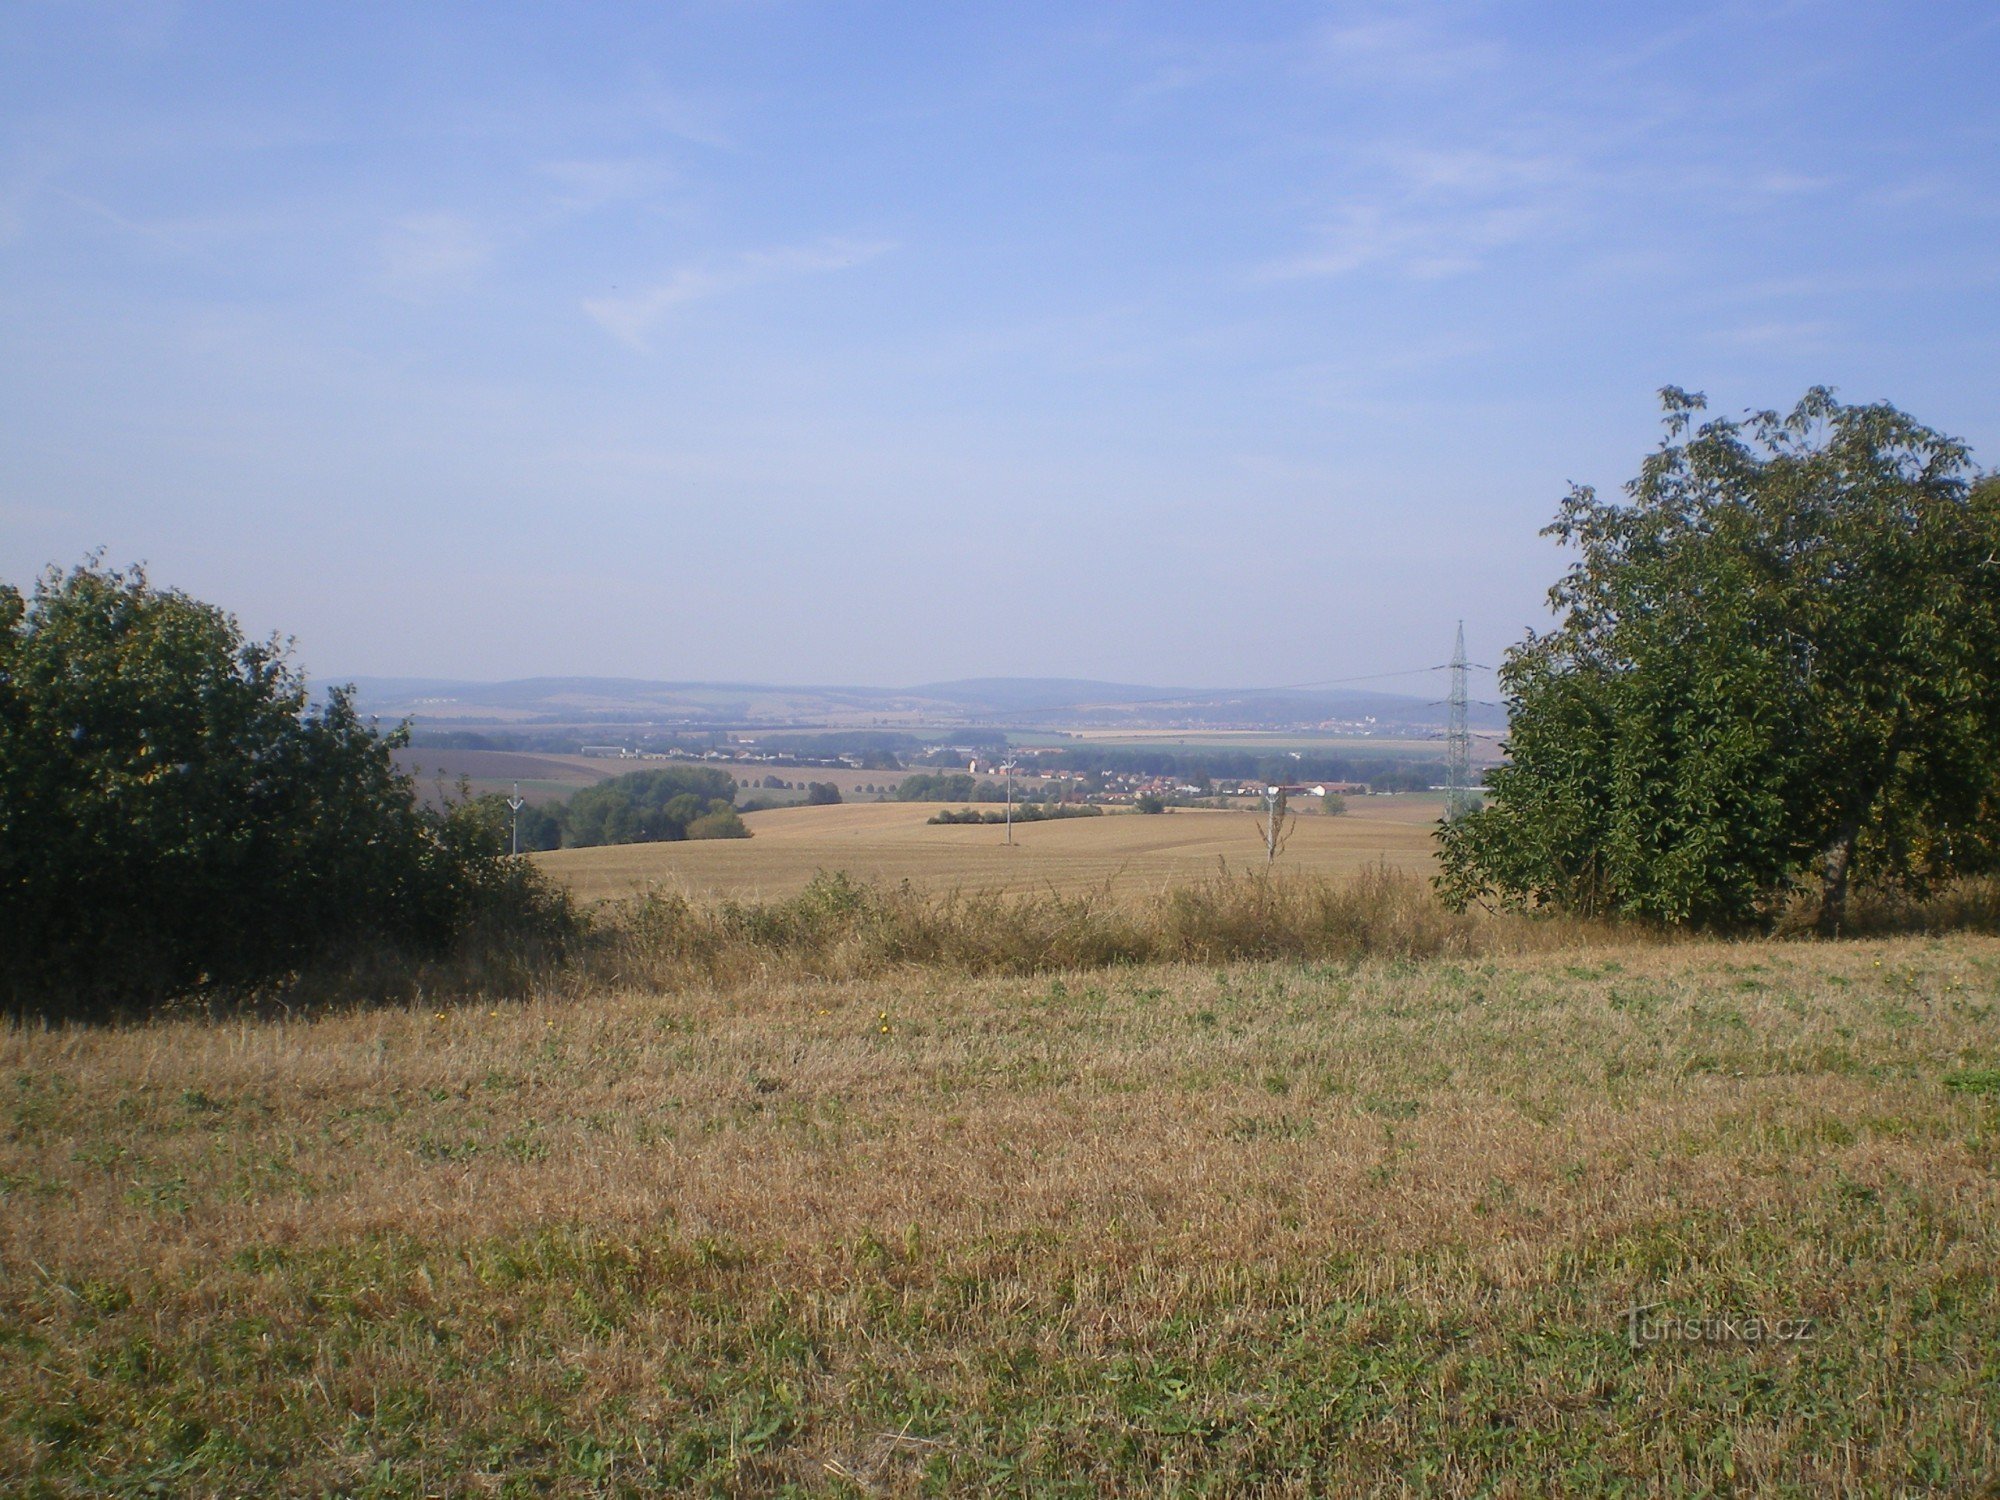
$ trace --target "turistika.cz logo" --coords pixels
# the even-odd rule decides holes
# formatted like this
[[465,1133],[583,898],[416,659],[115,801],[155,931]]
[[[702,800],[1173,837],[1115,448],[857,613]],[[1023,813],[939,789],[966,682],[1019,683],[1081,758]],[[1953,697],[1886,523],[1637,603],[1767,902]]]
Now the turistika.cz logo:
[[1810,1342],[1818,1336],[1817,1324],[1812,1318],[1787,1318],[1769,1319],[1755,1315],[1731,1314],[1705,1314],[1685,1315],[1655,1312],[1666,1304],[1656,1303],[1628,1308],[1624,1313],[1629,1345],[1633,1349],[1662,1344],[1715,1345],[1754,1345]]

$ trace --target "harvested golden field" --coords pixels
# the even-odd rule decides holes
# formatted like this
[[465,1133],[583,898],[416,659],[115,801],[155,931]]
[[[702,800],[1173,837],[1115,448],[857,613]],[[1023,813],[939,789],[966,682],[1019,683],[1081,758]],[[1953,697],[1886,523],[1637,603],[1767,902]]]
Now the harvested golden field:
[[[752,898],[794,895],[822,868],[888,884],[906,879],[932,889],[1007,890],[1110,888],[1115,891],[1146,892],[1215,874],[1222,863],[1239,872],[1264,866],[1260,818],[1251,812],[1180,809],[1153,817],[1129,813],[1016,825],[1011,849],[1000,826],[933,826],[926,822],[941,806],[921,803],[874,803],[778,809],[745,817],[753,838],[570,849],[535,855],[536,862],[585,901],[616,897],[655,885],[706,897]],[[1374,865],[1427,873],[1431,859],[1431,828],[1441,804],[1428,796],[1357,799],[1344,816],[1301,815],[1279,863],[1288,871],[1344,876]]]
[[13,1493],[649,1494],[1993,1493],[2000,1464],[2000,940],[1966,937],[1836,945],[1681,944],[1456,961],[1128,968],[1002,980],[916,971],[869,982],[770,981],[677,995],[425,1006],[282,1021],[223,1020],[0,1034],[0,1475]]

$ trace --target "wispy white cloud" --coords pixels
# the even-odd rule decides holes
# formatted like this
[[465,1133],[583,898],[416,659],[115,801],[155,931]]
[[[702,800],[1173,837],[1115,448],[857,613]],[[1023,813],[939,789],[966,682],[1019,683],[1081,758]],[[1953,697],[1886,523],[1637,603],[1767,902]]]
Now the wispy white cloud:
[[1478,271],[1494,253],[1558,233],[1572,217],[1582,171],[1556,156],[1540,154],[1512,155],[1491,151],[1429,150],[1399,147],[1376,153],[1385,172],[1370,173],[1371,187],[1352,191],[1319,221],[1313,248],[1267,263],[1261,270],[1265,279],[1331,278],[1373,269],[1418,280],[1433,280]]
[[[39,190],[48,204],[66,211],[72,224],[83,222],[111,231],[125,251],[147,257],[197,260],[217,264],[254,243],[272,243],[299,235],[298,213],[290,206],[225,207],[206,212],[166,214],[130,212],[116,203],[62,186],[60,180],[50,179]],[[5,194],[0,191],[0,243],[5,243]]]
[[543,162],[537,170],[556,187],[559,207],[570,212],[587,212],[611,204],[647,198],[675,181],[678,174],[667,164],[653,159],[574,159]]
[[495,248],[492,242],[470,219],[452,212],[438,211],[407,216],[396,221],[382,238],[380,249],[384,276],[393,287],[407,293],[420,293],[442,289],[472,277],[491,261]]
[[654,128],[692,144],[723,151],[734,150],[736,142],[727,122],[733,110],[719,97],[671,86],[658,76],[649,74],[644,85],[632,97],[619,100],[619,107]]
[[1505,67],[1507,55],[1503,46],[1473,38],[1439,23],[1439,18],[1394,11],[1363,19],[1328,23],[1310,35],[1305,56],[1309,70],[1334,72],[1350,79],[1372,80],[1395,86],[1454,83],[1471,76],[1495,73]]
[[6,170],[0,172],[0,244],[13,243],[25,235],[33,203],[57,177],[62,164],[60,158],[50,152],[32,152],[23,150]]
[[1619,242],[1622,227],[1658,222],[1663,204],[1682,203],[1695,215],[1779,216],[1801,201],[1846,186],[1841,179],[1762,152],[1748,161],[1735,141],[1704,123],[1754,110],[1757,101],[1725,98],[1727,86],[1663,81],[1662,57],[1694,48],[1706,32],[1664,24],[1618,54],[1576,47],[1564,39],[1490,31],[1491,13],[1448,3],[1421,9],[1379,9],[1307,32],[1297,46],[1301,72],[1332,81],[1329,103],[1343,123],[1319,148],[1326,159],[1318,209],[1305,222],[1305,245],[1260,267],[1265,279],[1338,277],[1367,272],[1421,281],[1476,272],[1510,249],[1592,246],[1598,259]]
[[1751,185],[1756,192],[1775,197],[1797,197],[1823,192],[1837,185],[1836,177],[1778,170],[1760,174],[1753,179]]
[[650,332],[663,319],[682,306],[761,284],[803,275],[851,269],[893,250],[891,242],[830,239],[807,245],[745,252],[726,264],[682,267],[646,290],[630,296],[587,299],[582,310],[615,338],[642,351],[648,350]]
[[1829,346],[1835,327],[1829,320],[1810,320],[1788,321],[1774,320],[1715,330],[1706,335],[1711,344],[1747,351],[1772,351],[1793,352],[1818,351]]
[[[1519,97],[1524,62],[1506,42],[1485,36],[1449,5],[1422,10],[1380,8],[1360,11],[1306,33],[1298,47],[1298,67],[1329,95],[1343,122],[1322,148],[1329,165],[1307,247],[1264,264],[1264,279],[1336,277],[1369,271],[1416,280],[1433,280],[1476,272],[1500,251],[1558,234],[1577,218],[1578,205],[1592,185],[1591,142],[1577,139],[1572,119],[1559,120]],[[1353,105],[1361,94],[1387,97],[1394,114],[1384,117],[1375,105]]]
[[1921,208],[1933,222],[1991,219],[2000,215],[2000,197],[1989,185],[1961,170],[1929,170],[1914,176],[1880,186],[1869,196],[1871,202],[1884,208],[1897,210]]
[[1576,178],[1576,170],[1569,158],[1547,151],[1507,151],[1486,147],[1442,147],[1403,144],[1386,146],[1378,153],[1383,163],[1412,194],[1464,194],[1487,196],[1567,185]]
[[1147,104],[1181,95],[1207,86],[1214,82],[1222,70],[1214,63],[1181,60],[1157,65],[1145,77],[1125,88],[1124,97],[1128,104]]

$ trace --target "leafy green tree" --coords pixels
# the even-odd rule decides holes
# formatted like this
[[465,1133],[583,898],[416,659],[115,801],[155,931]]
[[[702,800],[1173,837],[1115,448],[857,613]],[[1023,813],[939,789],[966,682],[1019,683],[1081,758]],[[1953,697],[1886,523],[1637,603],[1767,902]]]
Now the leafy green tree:
[[316,706],[279,642],[246,642],[232,617],[177,591],[153,589],[142,569],[110,570],[96,562],[43,576],[29,596],[0,584],[0,998],[13,1006],[80,1015],[206,987],[260,984],[353,945],[379,943],[439,952],[461,939],[497,901],[561,920],[561,899],[508,860],[476,813],[427,814],[389,756],[400,735],[379,736],[356,716],[348,692],[337,688]]
[[[522,852],[548,851],[561,847],[562,839],[560,804],[555,808],[529,803],[523,805],[518,812],[519,846]],[[517,817],[504,795],[493,791],[474,799],[480,804],[482,816],[489,819],[500,845],[511,850]]]
[[685,827],[685,837],[690,840],[737,838],[747,838],[752,835],[735,808],[719,802],[710,802],[708,810],[690,819]]
[[563,842],[560,809],[530,804],[520,809],[519,819],[520,848],[524,851],[544,851],[559,848]]
[[1817,893],[1822,931],[1839,931],[1855,881],[1916,890],[1995,866],[2000,745],[2000,487],[1976,479],[1967,448],[1886,405],[1848,406],[1815,388],[1792,411],[1694,423],[1702,397],[1666,389],[1666,436],[1617,505],[1575,488],[1548,531],[1579,554],[1550,595],[1560,625],[1510,650],[1500,675],[1510,708],[1509,763],[1486,775],[1487,807],[1442,829],[1440,889],[1455,904],[1484,899],[1724,926],[1756,920],[1801,884]]
[[808,794],[806,800],[807,806],[836,805],[842,803],[842,796],[837,784],[830,782],[809,782],[807,790]]
[[[749,832],[734,815],[733,802],[738,783],[731,773],[711,767],[674,766],[617,777],[573,794],[564,812],[567,843],[579,847],[686,839],[691,825],[713,814],[728,812],[730,817],[705,824],[707,837],[749,837]],[[741,831],[725,833],[713,831],[730,828]]]

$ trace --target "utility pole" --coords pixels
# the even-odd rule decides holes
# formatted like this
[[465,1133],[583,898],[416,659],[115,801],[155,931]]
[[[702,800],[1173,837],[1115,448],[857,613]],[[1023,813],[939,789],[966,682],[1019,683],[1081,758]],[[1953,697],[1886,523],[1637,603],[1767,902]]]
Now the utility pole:
[[1014,761],[1008,761],[1002,768],[1005,774],[1006,796],[1006,842],[1010,847],[1013,843],[1012,828],[1013,824],[1012,813],[1012,777],[1017,765]]
[[512,854],[519,856],[519,813],[525,802],[519,792],[518,782],[514,782],[512,793],[507,803],[512,816]]
[[1454,651],[1450,666],[1450,683],[1446,740],[1446,822],[1455,821],[1474,809],[1474,797],[1471,781],[1466,652],[1462,619],[1458,625]]

